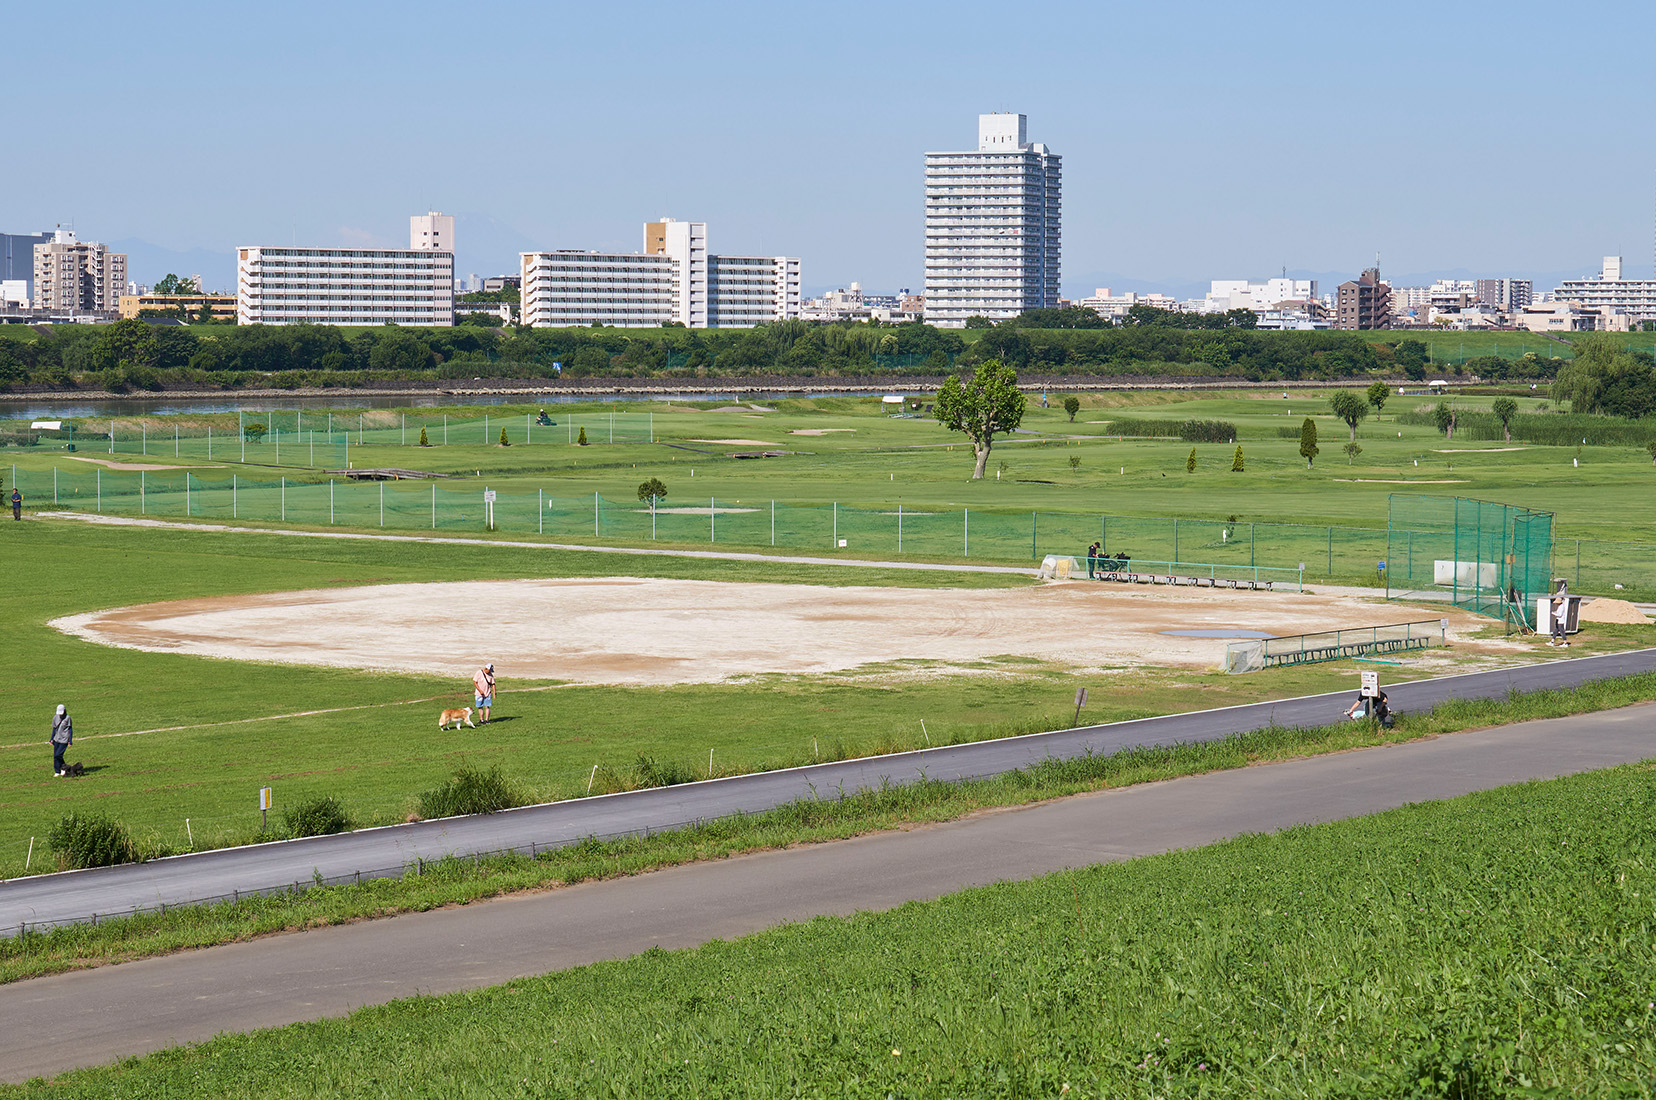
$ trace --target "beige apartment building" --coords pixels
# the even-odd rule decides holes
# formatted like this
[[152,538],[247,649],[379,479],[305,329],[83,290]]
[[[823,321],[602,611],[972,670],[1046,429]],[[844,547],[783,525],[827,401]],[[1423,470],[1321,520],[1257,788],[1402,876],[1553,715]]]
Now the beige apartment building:
[[169,295],[146,294],[142,295],[124,295],[119,296],[119,314],[122,319],[139,317],[142,311],[150,310],[166,313],[182,308],[188,321],[197,319],[203,306],[207,306],[213,320],[234,320],[237,312],[237,297],[232,295],[191,294]]
[[57,229],[49,242],[34,245],[34,284],[33,305],[36,310],[45,310],[115,315],[127,282],[127,255],[109,252],[105,245],[94,242],[80,242],[73,231]]

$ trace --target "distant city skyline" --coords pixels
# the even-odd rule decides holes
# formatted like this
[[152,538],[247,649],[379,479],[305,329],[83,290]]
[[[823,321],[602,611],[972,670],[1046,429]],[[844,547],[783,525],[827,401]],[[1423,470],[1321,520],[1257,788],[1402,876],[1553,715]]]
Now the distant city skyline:
[[[1597,270],[1602,255],[1623,255],[1627,275],[1650,277],[1656,216],[1656,122],[1629,110],[1583,132],[1577,90],[1614,84],[1623,103],[1649,102],[1655,76],[1640,52],[1656,11],[1630,2],[1596,5],[1589,27],[1559,36],[1553,4],[1398,4],[1383,8],[1187,4],[1175,19],[1157,5],[1059,4],[1019,33],[1003,33],[1004,8],[976,2],[858,7],[505,5],[476,18],[448,5],[297,2],[275,20],[264,10],[183,4],[164,21],[129,5],[17,6],[6,15],[13,51],[8,94],[15,114],[37,123],[15,148],[74,142],[99,154],[40,173],[21,155],[0,176],[0,233],[41,233],[61,223],[130,256],[130,278],[151,283],[170,269],[227,285],[238,246],[358,247],[401,242],[409,216],[435,208],[457,215],[457,272],[516,271],[520,250],[630,250],[640,221],[665,215],[715,226],[714,251],[800,256],[807,293],[856,281],[874,290],[923,285],[925,151],[970,147],[977,114],[1012,110],[1064,157],[1063,294],[1201,285],[1214,278],[1349,278],[1379,258],[1384,276],[1532,277],[1538,289]],[[93,60],[68,83],[55,77],[63,51]],[[1341,123],[1354,92],[1372,109],[1361,127]]]

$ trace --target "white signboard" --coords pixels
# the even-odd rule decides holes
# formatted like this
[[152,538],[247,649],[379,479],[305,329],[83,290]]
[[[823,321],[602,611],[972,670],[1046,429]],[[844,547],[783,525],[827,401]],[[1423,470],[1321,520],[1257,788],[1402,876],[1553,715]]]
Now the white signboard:
[[1360,674],[1361,682],[1360,696],[1367,698],[1375,698],[1379,696],[1378,671],[1362,671]]
[[485,490],[483,496],[484,502],[490,504],[496,503],[496,491],[492,490]]
[[272,808],[273,804],[272,795],[272,788],[268,787],[260,788],[259,797],[259,808],[263,811],[267,811]]

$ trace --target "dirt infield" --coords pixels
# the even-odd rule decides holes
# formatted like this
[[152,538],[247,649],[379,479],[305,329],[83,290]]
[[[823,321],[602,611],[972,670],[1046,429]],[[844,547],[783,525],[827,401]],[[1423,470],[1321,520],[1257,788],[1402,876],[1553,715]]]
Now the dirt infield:
[[[1436,617],[1441,613],[1350,596],[1129,588],[1076,581],[1012,590],[919,589],[621,578],[585,578],[387,585],[164,602],[56,619],[54,627],[94,642],[146,650],[248,660],[460,675],[491,659],[503,676],[609,684],[707,682],[763,673],[824,673],[901,660],[924,660],[960,668],[996,656],[1021,656],[1105,669],[1155,665],[1213,670],[1222,663],[1226,639],[1168,635],[1173,630],[1258,631],[1284,635]],[[1489,622],[1446,607],[1452,645]],[[1483,641],[1475,647],[1498,653],[1505,643]]]

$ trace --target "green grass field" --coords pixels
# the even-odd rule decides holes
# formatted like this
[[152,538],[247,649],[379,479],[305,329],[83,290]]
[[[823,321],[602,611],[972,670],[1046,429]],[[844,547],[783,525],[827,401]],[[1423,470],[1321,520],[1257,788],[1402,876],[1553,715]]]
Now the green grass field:
[[1654,875],[1648,765],[1512,787],[1348,821],[987,888],[852,918],[822,918],[688,951],[660,951],[470,993],[411,999],[329,1020],[232,1037],[12,1088],[0,1095],[86,1097],[506,1095],[761,1097],[1012,1096],[1132,1097],[1649,1095],[1656,1072],[1656,962],[1649,950]]

